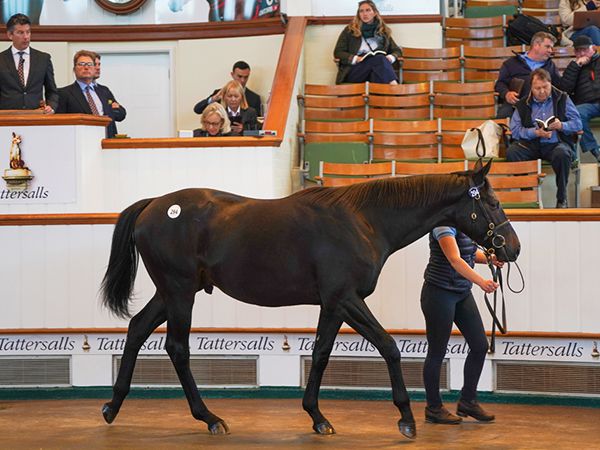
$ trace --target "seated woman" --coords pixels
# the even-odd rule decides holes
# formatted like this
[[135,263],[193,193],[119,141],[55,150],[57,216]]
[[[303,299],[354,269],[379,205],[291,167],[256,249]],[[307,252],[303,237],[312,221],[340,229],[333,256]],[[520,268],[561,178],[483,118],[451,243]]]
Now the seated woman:
[[193,130],[193,137],[206,137],[229,136],[231,135],[231,126],[230,121],[224,108],[220,103],[210,103],[204,110],[201,116],[201,123],[200,128]]
[[230,80],[222,89],[222,98],[221,103],[225,108],[231,124],[231,129],[232,135],[242,135],[244,130],[255,130],[259,128],[257,117],[257,113],[254,108],[250,107],[247,102],[242,85],[234,80]]
[[559,14],[564,31],[563,32],[563,38],[566,38],[572,41],[580,35],[586,35],[590,37],[595,45],[600,45],[600,28],[594,25],[590,25],[578,30],[574,30],[573,25],[575,12],[593,10],[600,8],[600,0],[561,0],[559,6]]
[[339,37],[334,52],[334,56],[339,62],[339,68],[335,84],[348,83],[361,83],[366,81],[381,83],[398,84],[398,77],[392,65],[402,55],[401,50],[392,38],[390,28],[386,25],[372,0],[359,1],[359,6],[356,16],[352,21],[343,31]]

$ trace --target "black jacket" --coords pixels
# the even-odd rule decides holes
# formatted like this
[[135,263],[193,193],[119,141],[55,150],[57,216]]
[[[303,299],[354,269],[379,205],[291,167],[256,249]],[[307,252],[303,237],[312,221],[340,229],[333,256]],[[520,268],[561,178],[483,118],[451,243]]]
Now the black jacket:
[[571,61],[563,73],[562,83],[562,87],[571,97],[576,105],[586,103],[596,103],[600,101],[600,55],[596,52],[592,57],[590,62],[583,66],[579,66],[575,61]]
[[[78,83],[76,81],[72,84],[59,89],[59,104],[56,113],[69,113],[92,114],[91,109]],[[116,99],[108,87],[101,85],[96,85],[95,90],[102,103],[104,114],[112,119],[106,130],[106,138],[113,138],[117,133],[117,128],[114,121],[123,121],[126,116],[126,110]],[[120,107],[114,110],[111,105],[114,102],[119,103]]]
[[[244,92],[249,107],[253,108],[257,114],[261,112],[261,99],[259,95],[250,90],[251,89],[246,88]],[[197,114],[201,114],[208,105],[209,98],[216,94],[220,89],[215,89],[211,95],[203,100],[197,103],[194,107],[194,112]]]
[[[244,109],[240,108],[240,112],[239,116],[235,117],[231,116],[228,116],[231,122],[240,122],[243,126],[243,130],[253,130],[258,128],[258,124],[256,111],[252,107],[248,107],[250,108]],[[232,131],[232,135],[235,135]],[[228,114],[230,112],[227,110]]]
[[45,100],[46,104],[50,106],[56,111],[58,104],[58,93],[54,78],[53,66],[49,54],[30,48],[30,62],[28,78],[25,87],[21,86],[11,48],[0,53],[0,109],[27,109],[31,110],[40,108],[40,101]]
[[[209,135],[207,131],[200,128],[193,130],[193,137],[214,137]],[[227,136],[231,136],[231,133],[223,133],[219,132],[215,137]]]
[[[509,89],[511,79],[515,78],[519,78],[523,80],[524,84],[519,95],[521,99],[528,98],[531,87],[530,80],[531,70],[525,61],[520,56],[516,55],[505,60],[500,69],[499,75],[495,85],[495,90],[499,95],[501,103],[505,101],[505,96]],[[553,86],[562,90],[561,77],[556,67],[551,59],[548,59],[542,67],[550,73]]]
[[[338,73],[336,79],[336,85],[344,82],[352,66],[352,61],[361,47],[362,41],[362,37],[357,37],[353,35],[348,26],[342,31],[339,37],[334,50],[334,58],[339,59],[338,68]],[[402,57],[402,52],[399,46],[394,41],[391,36],[388,38],[384,38],[383,50],[388,54],[392,54],[398,59]]]
[[[562,122],[568,121],[568,118],[566,114],[566,106],[568,95],[564,92],[557,89],[553,88],[551,94],[552,98],[554,115]],[[528,128],[535,127],[532,119],[531,96],[527,98],[523,98],[518,102],[516,103],[515,107],[519,114],[523,127]],[[560,141],[567,143],[570,147],[574,148],[574,142],[573,137],[567,135],[561,131],[558,131],[558,137]],[[520,144],[527,147],[530,141],[524,140],[519,140]],[[539,137],[534,140],[539,141]]]

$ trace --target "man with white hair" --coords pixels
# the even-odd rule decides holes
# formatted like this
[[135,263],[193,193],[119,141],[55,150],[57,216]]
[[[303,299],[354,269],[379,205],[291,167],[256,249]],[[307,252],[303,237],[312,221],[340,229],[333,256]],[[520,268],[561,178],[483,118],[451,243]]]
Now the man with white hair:
[[563,74],[562,87],[571,97],[581,117],[583,129],[583,135],[580,141],[581,152],[590,152],[600,163],[600,151],[599,146],[590,128],[590,120],[595,117],[600,117],[600,56],[597,52],[590,37],[581,34],[574,40],[575,60],[571,61]]

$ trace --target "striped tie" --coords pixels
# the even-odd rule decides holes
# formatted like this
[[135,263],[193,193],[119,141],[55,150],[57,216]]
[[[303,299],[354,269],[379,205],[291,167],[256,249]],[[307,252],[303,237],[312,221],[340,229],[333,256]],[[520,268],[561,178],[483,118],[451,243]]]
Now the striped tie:
[[87,101],[90,107],[91,111],[93,115],[99,115],[99,113],[96,105],[93,98],[92,97],[90,91],[91,90],[90,86],[87,86],[85,90],[86,94]]
[[18,64],[17,73],[18,71],[19,80],[23,89],[25,86],[24,65],[25,60],[23,56],[24,54],[23,50],[18,52],[20,58]]

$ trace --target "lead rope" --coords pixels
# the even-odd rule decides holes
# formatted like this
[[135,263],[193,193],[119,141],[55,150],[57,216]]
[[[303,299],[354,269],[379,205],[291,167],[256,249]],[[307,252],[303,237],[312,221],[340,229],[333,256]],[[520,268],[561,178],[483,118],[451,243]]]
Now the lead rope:
[[[492,276],[493,281],[498,283],[501,294],[501,303],[502,309],[501,313],[502,317],[501,323],[497,316],[497,302],[498,290],[494,291],[493,298],[493,305],[489,299],[487,293],[484,293],[485,302],[489,312],[492,317],[492,324],[489,353],[495,353],[495,347],[496,327],[501,334],[507,334],[507,328],[506,312],[503,277],[501,268],[494,266],[490,254],[485,252],[487,260]],[[514,293],[521,293],[524,289],[524,279],[519,265],[515,262],[517,268],[523,284],[519,290],[514,290],[510,284],[510,269],[511,263],[507,262],[508,267],[507,280],[507,286],[510,291]]]

